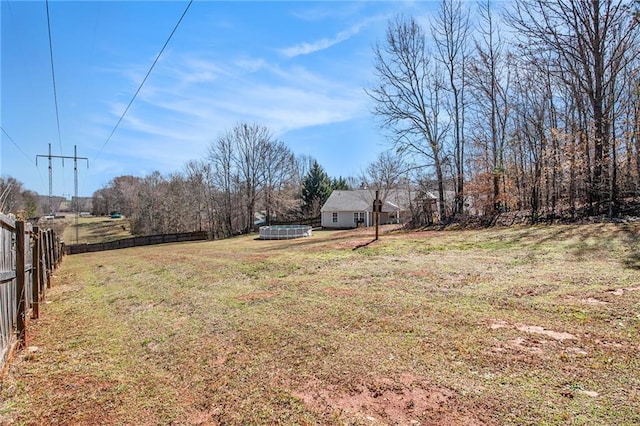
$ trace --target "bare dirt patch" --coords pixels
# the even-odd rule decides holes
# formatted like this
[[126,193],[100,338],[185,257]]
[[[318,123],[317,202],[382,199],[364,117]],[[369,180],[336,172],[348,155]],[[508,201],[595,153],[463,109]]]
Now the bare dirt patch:
[[565,301],[579,305],[600,306],[604,306],[609,304],[610,302],[602,300],[592,297],[581,298],[573,296],[568,296]]
[[[524,355],[529,356],[533,355],[540,359],[549,359],[553,352],[568,353],[575,356],[588,354],[582,348],[574,347],[567,348],[563,346],[559,346],[559,342],[577,340],[576,336],[569,333],[549,330],[539,326],[534,326],[519,324],[512,324],[504,320],[487,320],[487,327],[492,330],[509,329],[516,330],[527,334],[524,336],[519,336],[513,339],[497,342],[488,353],[504,356],[513,356],[521,361],[525,361]],[[543,336],[549,338],[544,340]],[[530,358],[527,362],[531,362]]]
[[559,331],[548,330],[543,327],[539,326],[520,325],[516,326],[517,330],[529,333],[539,334],[544,335],[556,340],[575,340],[576,336],[566,332],[557,332]]
[[560,332],[546,329],[540,326],[535,326],[520,324],[511,324],[503,320],[489,320],[487,325],[490,329],[495,330],[503,328],[513,328],[519,331],[536,334],[544,335],[556,340],[573,340],[577,339],[575,335],[565,332]]
[[610,293],[617,296],[621,296],[627,293],[631,292],[640,291],[640,286],[636,287],[632,287],[613,289],[609,290]]
[[480,418],[478,413],[473,414],[466,412],[456,400],[456,393],[452,390],[435,386],[427,379],[405,374],[396,379],[380,378],[353,385],[348,391],[318,386],[318,380],[311,381],[303,390],[294,391],[293,395],[303,401],[309,408],[326,414],[341,415],[357,419],[365,424],[387,424],[410,425],[432,424],[443,425],[483,425],[489,422]]
[[509,323],[503,320],[489,320],[488,323],[488,327],[493,330],[510,327]]

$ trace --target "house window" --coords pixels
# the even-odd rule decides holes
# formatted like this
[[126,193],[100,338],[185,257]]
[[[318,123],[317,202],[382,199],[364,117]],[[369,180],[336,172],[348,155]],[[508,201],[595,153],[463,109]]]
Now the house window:
[[354,223],[356,224],[360,224],[360,223],[364,224],[365,222],[365,212],[354,212]]
[[332,215],[332,223],[337,223],[338,221],[338,214],[337,212],[333,212]]

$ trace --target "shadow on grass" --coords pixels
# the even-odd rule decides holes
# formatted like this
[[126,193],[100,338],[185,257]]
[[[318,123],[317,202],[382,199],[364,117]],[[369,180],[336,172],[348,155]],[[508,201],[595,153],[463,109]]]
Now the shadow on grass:
[[629,253],[623,261],[623,264],[627,269],[640,270],[640,230],[636,226],[635,228],[625,224],[621,226],[620,231],[623,235],[623,239],[625,246],[629,251]]
[[[624,250],[619,259],[623,267],[635,270],[640,270],[640,227],[636,224],[610,224],[601,223],[589,225],[578,224],[560,225],[543,225],[515,228],[512,233],[498,234],[498,240],[489,246],[494,249],[515,247],[541,249],[546,245],[571,241],[565,246],[566,252],[580,259],[605,253],[611,253],[618,240]],[[318,245],[322,246],[328,243],[334,245],[352,241],[356,245],[351,247],[353,251],[370,246],[374,241],[373,232],[365,234],[357,234],[350,230],[346,230],[332,235],[326,239],[308,238],[289,240],[287,244],[265,247],[267,251],[289,249],[292,244],[301,249],[306,246]],[[361,241],[368,238],[372,240],[365,242]],[[447,231],[435,231],[446,233]],[[255,240],[260,240],[258,236]]]
[[[627,253],[619,260],[625,268],[640,270],[640,228],[631,224],[615,224],[615,231],[610,231],[609,224],[600,223],[592,226],[578,225],[566,225],[549,227],[551,232],[542,234],[534,229],[529,229],[512,237],[508,242],[529,244],[535,247],[573,239],[578,241],[568,246],[568,250],[579,259],[591,255],[596,255],[601,252],[607,252],[611,250],[612,244],[615,240],[619,240]],[[598,238],[595,242],[587,243],[587,239],[594,236]]]
[[624,266],[629,269],[638,270],[640,270],[640,252],[635,252],[625,258],[623,262]]
[[377,241],[378,240],[374,239],[368,242],[357,245],[352,249],[353,251],[358,250],[358,249],[367,247],[371,244]]

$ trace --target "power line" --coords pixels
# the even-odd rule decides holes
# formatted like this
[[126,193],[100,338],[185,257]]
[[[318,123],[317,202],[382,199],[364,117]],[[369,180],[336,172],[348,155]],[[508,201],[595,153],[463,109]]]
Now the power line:
[[49,1],[47,0],[46,1],[47,23],[50,55],[51,69],[53,83],[54,99],[56,116],[58,137],[60,152],[62,156],[62,148],[61,137],[60,124],[58,103],[57,96],[57,90],[56,83],[54,62],[52,42],[51,31],[50,19],[49,6]]
[[194,0],[190,0],[184,11],[164,44],[162,48],[156,57],[147,73],[127,106],[114,127],[107,139],[99,150],[98,155],[99,155],[108,143],[121,123],[135,99],[139,93],[153,69],[167,46],[176,31],[190,7]]
[[37,160],[35,163],[31,158],[13,139],[6,131],[1,125],[0,128],[2,131],[6,136],[12,143],[29,161],[36,166],[36,169],[41,180],[44,184],[44,179],[40,171],[37,167]]
[[50,213],[53,213],[52,204],[52,185],[53,177],[52,158],[58,158],[62,159],[63,164],[65,159],[73,159],[74,161],[75,190],[75,196],[77,201],[78,193],[77,164],[77,160],[86,160],[88,168],[88,157],[77,157],[77,148],[78,147],[74,146],[74,156],[54,155],[51,154],[51,144],[49,144],[49,151],[48,155],[36,155],[36,166],[37,164],[37,159],[40,157],[48,158],[49,164],[49,207]]
[[33,161],[29,155],[25,153],[25,152],[11,137],[6,131],[5,129],[0,126],[0,128],[2,131],[6,136],[13,144],[29,161],[33,163]]

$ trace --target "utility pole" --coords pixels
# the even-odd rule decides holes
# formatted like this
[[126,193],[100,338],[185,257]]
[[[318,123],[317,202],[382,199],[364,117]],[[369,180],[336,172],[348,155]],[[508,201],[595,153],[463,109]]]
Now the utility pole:
[[[78,178],[77,165],[77,161],[80,157],[77,157],[77,147],[78,146],[74,145],[74,178],[75,200],[75,228],[76,244],[78,244],[78,239],[79,227],[78,223],[79,217],[79,210],[78,187]],[[88,159],[84,158],[87,162],[87,169],[88,167]]]
[[[49,214],[53,216],[52,199],[52,178],[53,174],[52,169],[51,143],[49,143],[48,165],[49,183],[48,204],[49,202]],[[36,167],[37,165],[37,160],[38,156],[36,156]]]
[[379,237],[379,230],[380,214],[382,211],[382,202],[379,198],[379,190],[376,190],[375,194],[375,198],[373,206],[373,210],[375,223],[375,240],[377,241]]
[[88,169],[89,164],[87,157],[77,157],[77,146],[74,145],[74,156],[52,155],[51,152],[51,143],[49,143],[49,151],[48,155],[36,155],[36,167],[38,157],[48,158],[49,164],[49,204],[50,214],[53,214],[51,197],[52,199],[52,178],[53,174],[52,167],[52,158],[61,158],[64,165],[64,159],[74,159],[74,175],[75,197],[75,210],[76,216],[75,220],[76,232],[76,243],[78,243],[78,218],[79,214],[78,207],[79,209],[78,198],[78,188],[77,165],[77,160],[86,160]]

